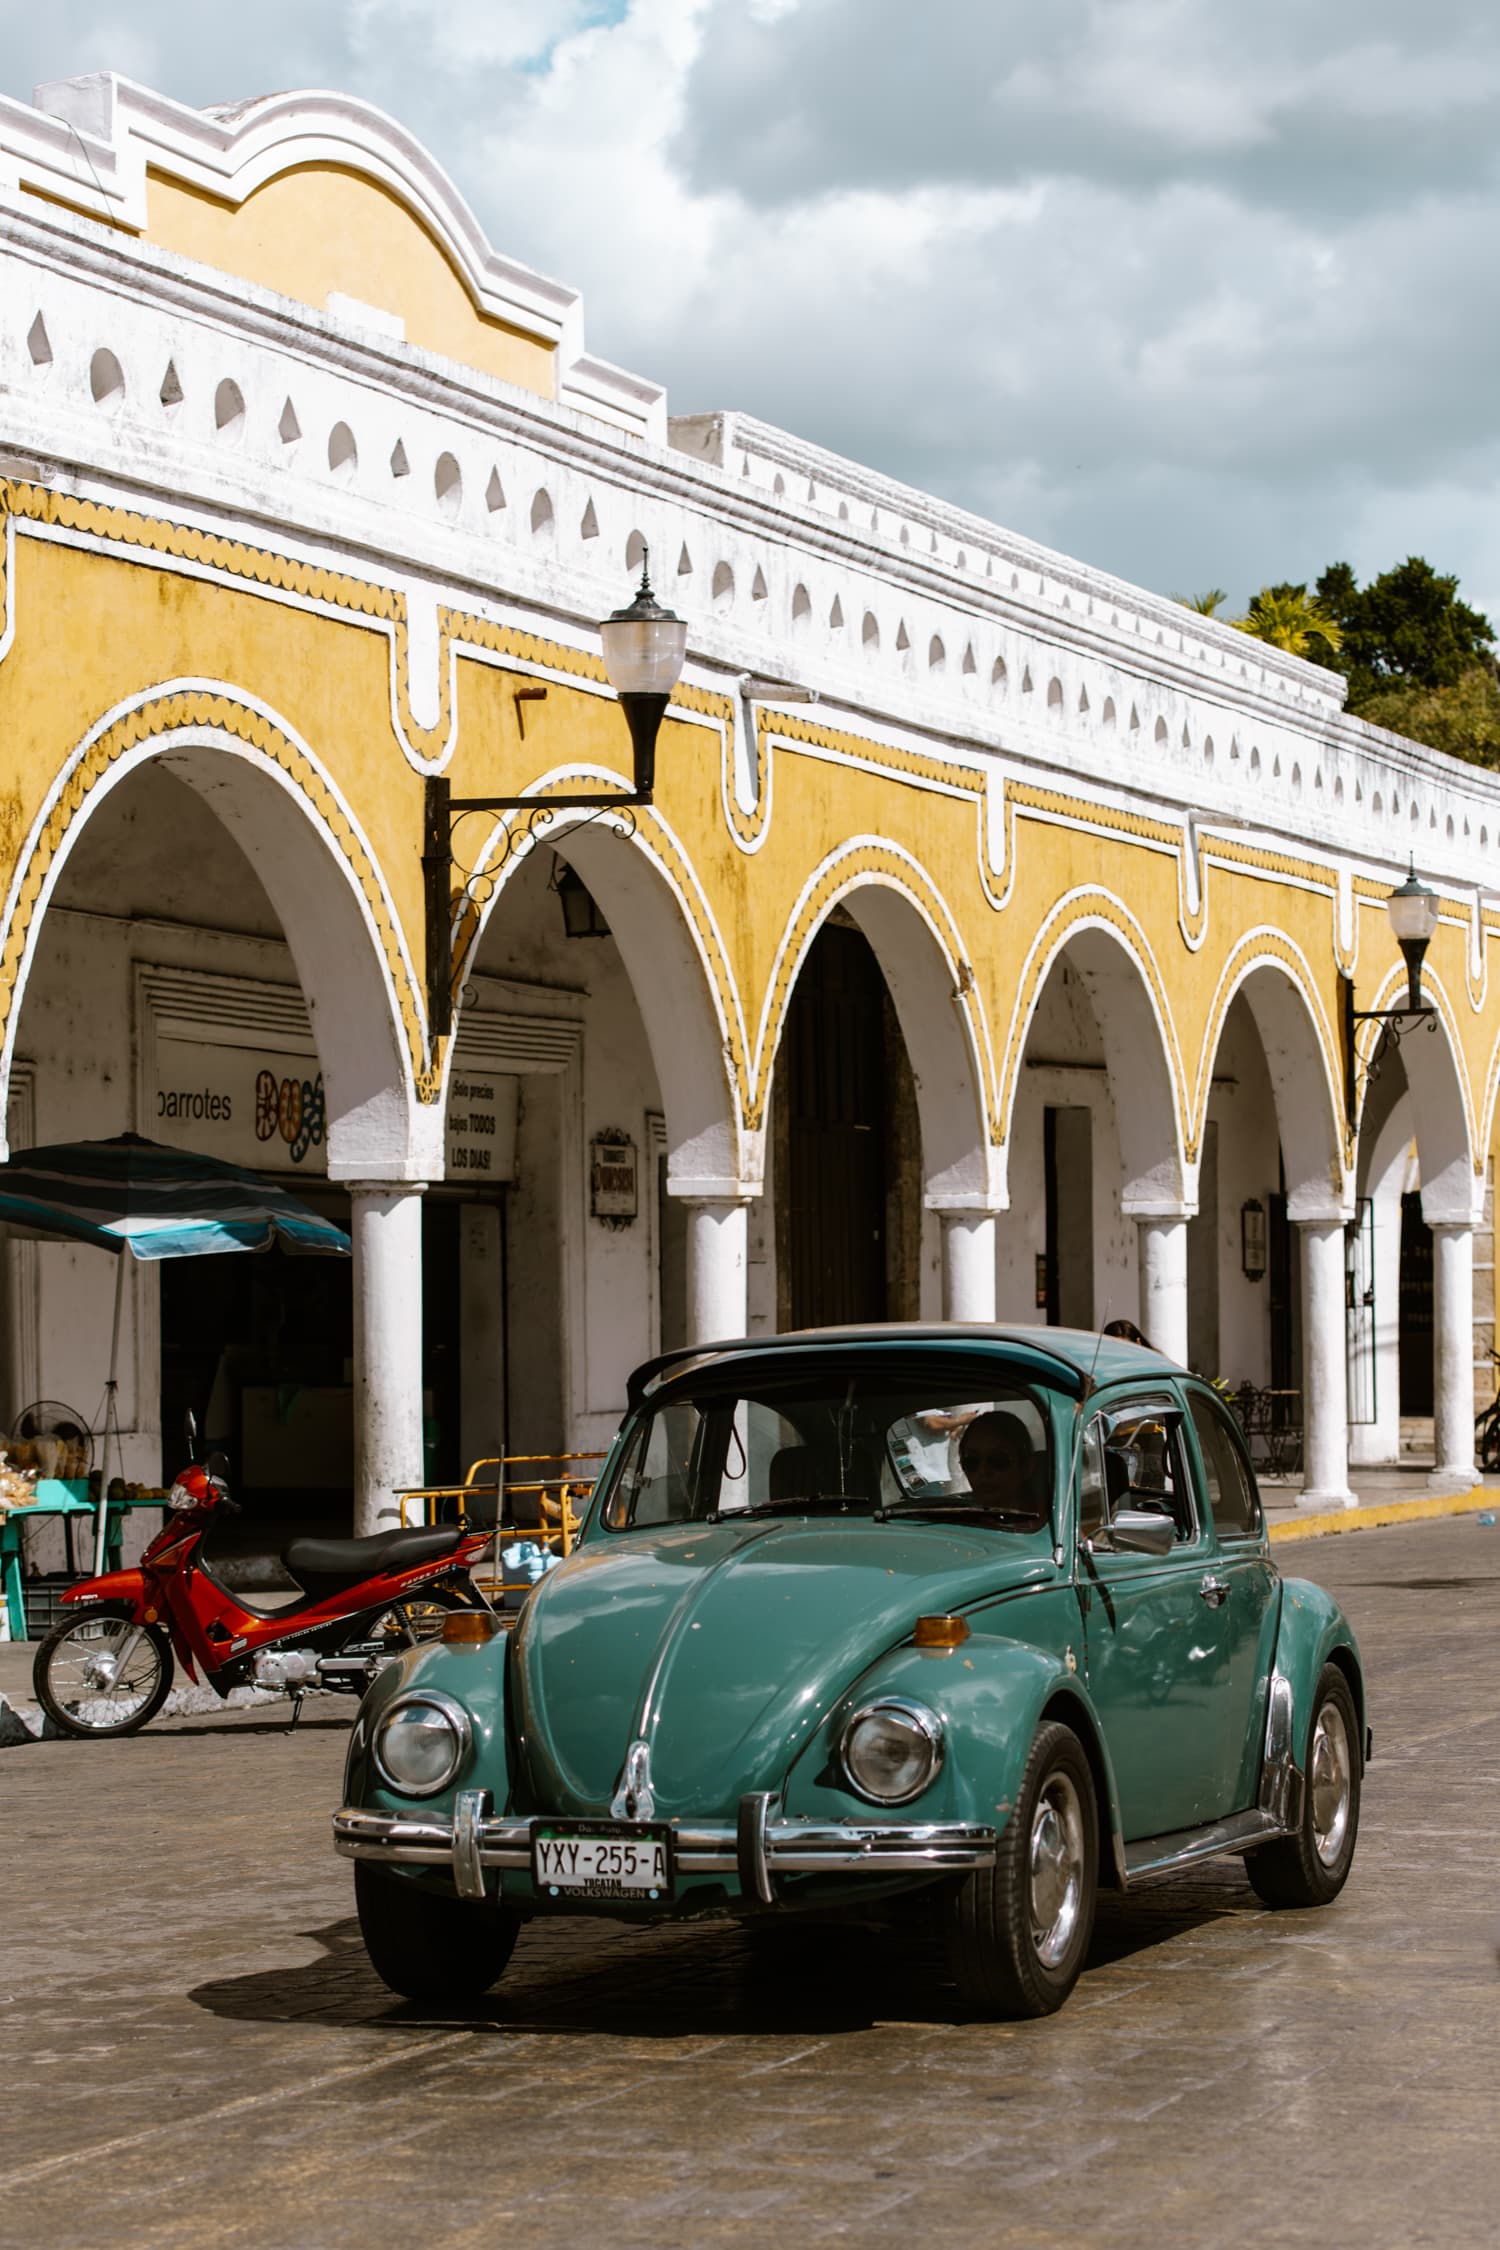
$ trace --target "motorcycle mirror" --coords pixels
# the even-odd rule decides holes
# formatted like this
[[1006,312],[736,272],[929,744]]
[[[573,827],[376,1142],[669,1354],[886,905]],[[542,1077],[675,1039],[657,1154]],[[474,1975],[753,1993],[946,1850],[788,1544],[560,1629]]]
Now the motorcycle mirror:
[[209,1453],[204,1464],[209,1475],[227,1481],[229,1474],[229,1462],[227,1454],[218,1448]]
[[190,1408],[184,1415],[184,1442],[189,1459],[196,1460],[198,1431],[196,1417]]

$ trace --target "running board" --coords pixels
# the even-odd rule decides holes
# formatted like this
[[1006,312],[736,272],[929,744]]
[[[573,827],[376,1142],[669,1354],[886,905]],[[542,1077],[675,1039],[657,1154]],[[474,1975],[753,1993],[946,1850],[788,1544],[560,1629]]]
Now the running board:
[[1265,1811],[1248,1810],[1201,1828],[1179,1831],[1126,1844],[1124,1858],[1128,1880],[1218,1856],[1240,1854],[1288,1833],[1284,1826]]

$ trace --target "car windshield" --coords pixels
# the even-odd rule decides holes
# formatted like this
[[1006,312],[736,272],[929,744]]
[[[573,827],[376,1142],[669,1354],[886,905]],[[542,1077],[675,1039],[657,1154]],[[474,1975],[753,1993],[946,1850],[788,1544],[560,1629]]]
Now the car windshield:
[[995,1377],[998,1371],[982,1362],[932,1368],[848,1362],[814,1373],[781,1366],[753,1371],[701,1368],[666,1386],[638,1412],[601,1502],[602,1521],[611,1530],[743,1517],[856,1515],[880,1521],[909,1516],[978,1523],[1015,1534],[1037,1533],[1049,1527],[1052,1484],[1051,1434],[1045,1391]]

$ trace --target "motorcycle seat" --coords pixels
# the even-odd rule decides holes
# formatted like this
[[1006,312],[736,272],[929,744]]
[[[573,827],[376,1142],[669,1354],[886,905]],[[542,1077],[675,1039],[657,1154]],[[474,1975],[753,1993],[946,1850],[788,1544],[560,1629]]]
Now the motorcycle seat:
[[358,1539],[294,1538],[282,1552],[286,1567],[299,1581],[318,1580],[351,1584],[392,1571],[412,1567],[447,1556],[457,1548],[463,1535],[457,1525],[426,1528],[397,1529]]

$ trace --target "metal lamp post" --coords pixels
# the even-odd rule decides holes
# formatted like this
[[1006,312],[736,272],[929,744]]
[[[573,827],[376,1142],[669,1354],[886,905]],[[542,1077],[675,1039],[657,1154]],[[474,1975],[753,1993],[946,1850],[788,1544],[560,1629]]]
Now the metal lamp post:
[[[1351,1134],[1355,1129],[1358,1092],[1355,1047],[1356,1028],[1361,1022],[1379,1022],[1395,1046],[1408,1030],[1425,1025],[1430,1030],[1436,1025],[1436,1011],[1421,999],[1421,973],[1426,950],[1439,922],[1440,900],[1417,876],[1412,858],[1407,879],[1385,901],[1389,921],[1406,963],[1408,979],[1406,1006],[1374,1012],[1356,1009],[1353,977],[1345,973],[1342,977],[1346,1116]],[[1372,1061],[1365,1079],[1378,1075],[1378,1065]]]
[[[499,859],[527,849],[559,813],[583,811],[592,818],[611,813],[628,813],[653,801],[656,747],[660,726],[686,657],[687,624],[657,602],[650,586],[644,554],[641,581],[632,602],[603,621],[599,628],[606,674],[624,712],[633,748],[634,789],[538,795],[454,798],[447,777],[429,776],[425,786],[423,861],[429,1031],[434,1040],[452,1032],[452,976],[453,878],[457,872],[469,897],[490,878],[458,864],[452,844],[458,822],[473,814],[520,813],[526,817],[507,826],[497,848]],[[547,686],[529,682],[513,689],[518,721],[524,734],[523,703],[546,699]]]

